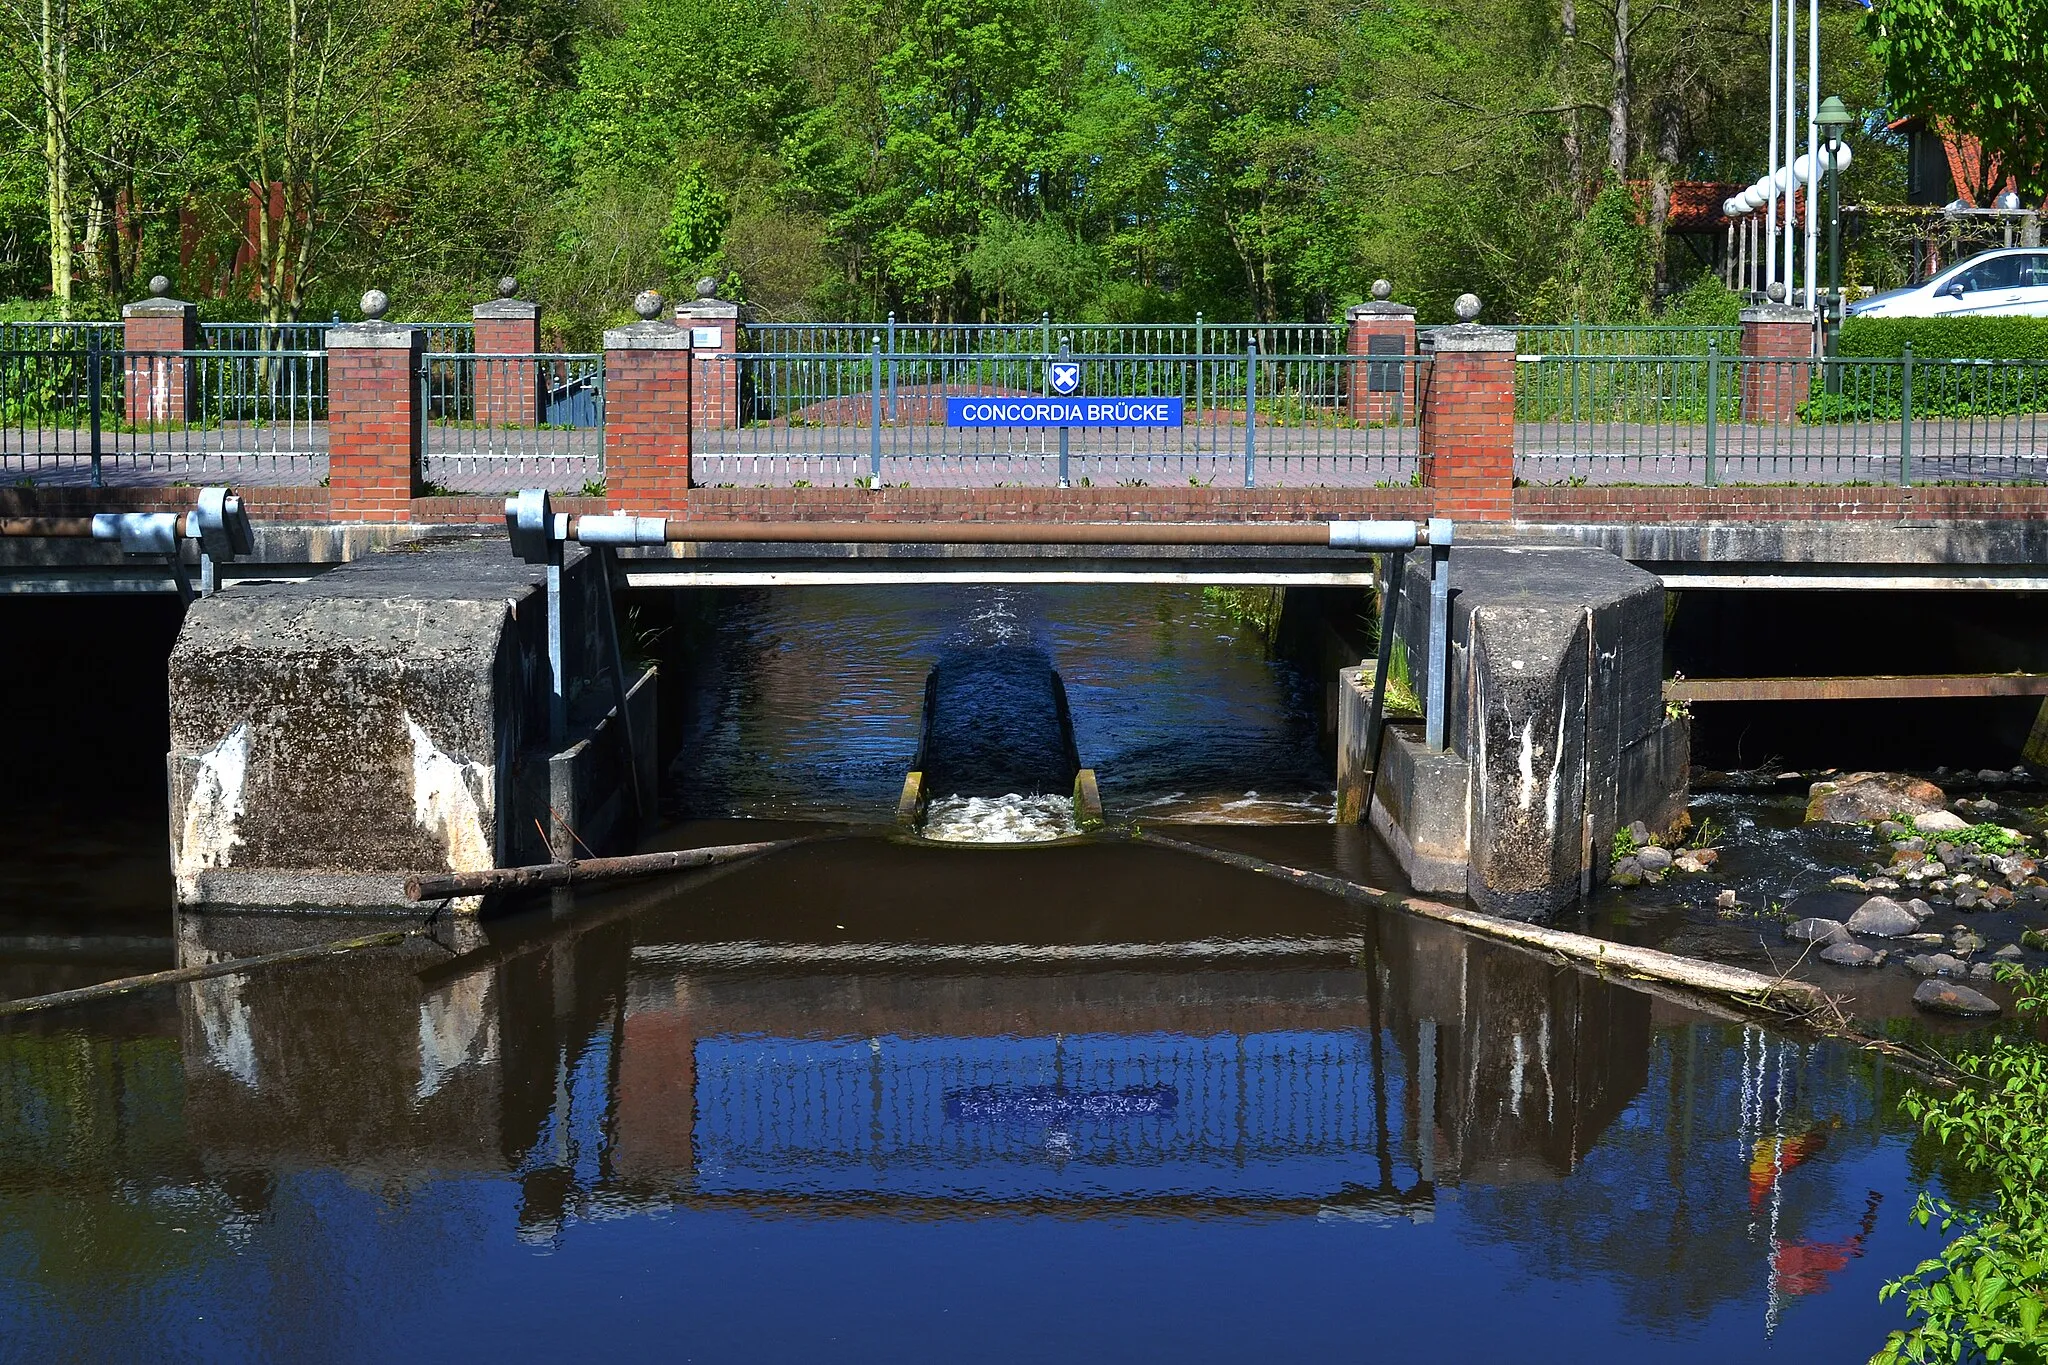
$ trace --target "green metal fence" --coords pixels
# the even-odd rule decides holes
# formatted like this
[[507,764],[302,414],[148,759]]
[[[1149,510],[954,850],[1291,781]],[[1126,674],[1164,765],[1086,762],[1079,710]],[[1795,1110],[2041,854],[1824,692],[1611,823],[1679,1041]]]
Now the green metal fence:
[[2048,483],[2048,362],[1894,358],[1784,359],[1726,355],[1715,344],[1702,355],[1682,357],[1522,355],[1516,369],[1516,465],[1518,477],[1531,484],[1912,483]]

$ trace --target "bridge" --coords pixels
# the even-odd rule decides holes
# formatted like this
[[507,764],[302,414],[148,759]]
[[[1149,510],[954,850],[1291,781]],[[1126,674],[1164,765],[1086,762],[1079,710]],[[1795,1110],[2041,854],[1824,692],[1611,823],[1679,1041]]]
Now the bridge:
[[[946,331],[760,327],[711,297],[669,308],[650,294],[594,354],[543,351],[537,306],[508,296],[484,302],[462,327],[392,324],[373,294],[363,320],[274,338],[206,333],[193,306],[159,294],[128,307],[121,329],[6,337],[0,365],[40,402],[11,407],[0,440],[0,585],[10,595],[199,594],[170,660],[174,853],[183,903],[387,904],[408,875],[566,856],[572,836],[628,843],[655,786],[653,676],[626,673],[610,602],[675,589],[954,582],[1164,582],[1384,591],[1384,643],[1402,642],[1426,706],[1423,728],[1382,730],[1361,651],[1337,639],[1324,666],[1338,703],[1340,808],[1382,829],[1420,889],[1462,892],[1504,913],[1547,914],[1598,883],[1614,828],[1682,820],[1690,728],[1661,692],[1667,595],[1962,589],[2016,596],[2048,590],[2048,503],[2025,364],[1815,359],[1810,316],[1776,306],[1751,310],[1739,329],[1609,337],[1606,353],[1472,320],[1426,330],[1384,294],[1328,327]],[[1046,392],[1055,366],[1082,392],[1172,401],[1179,427],[949,427],[943,400]],[[1993,640],[1946,676],[2048,666]],[[1522,790],[1533,745],[1554,787],[1535,808]],[[1424,528],[1456,525],[1456,550]]]

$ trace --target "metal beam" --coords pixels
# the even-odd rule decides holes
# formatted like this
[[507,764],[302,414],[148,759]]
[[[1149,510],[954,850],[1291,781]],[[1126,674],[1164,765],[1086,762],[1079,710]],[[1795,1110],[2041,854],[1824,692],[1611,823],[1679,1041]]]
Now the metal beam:
[[2048,577],[2040,574],[2008,575],[1930,568],[1927,572],[1855,573],[1663,573],[1658,576],[1667,590],[1926,591],[1957,589],[2007,591],[2048,592]]
[[975,585],[1010,584],[1138,584],[1212,586],[1372,586],[1373,574],[1369,563],[1352,570],[1284,569],[1251,570],[1195,567],[1151,569],[1072,567],[1035,569],[958,567],[961,561],[936,560],[932,568],[906,567],[903,560],[885,567],[861,568],[852,563],[836,568],[713,568],[701,560],[626,560],[621,560],[622,580],[627,588],[732,587]]
[[1755,702],[1837,700],[1885,700],[2048,696],[2048,674],[2007,673],[1958,675],[1699,679],[1675,679],[1664,682],[1663,693],[1666,702]]

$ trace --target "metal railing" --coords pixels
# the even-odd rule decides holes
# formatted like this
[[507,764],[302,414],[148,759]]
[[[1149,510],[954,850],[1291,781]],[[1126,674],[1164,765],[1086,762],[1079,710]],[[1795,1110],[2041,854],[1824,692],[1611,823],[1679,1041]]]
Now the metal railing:
[[1530,484],[1913,483],[1929,482],[2048,483],[2048,362],[2021,360],[1919,360],[1913,357],[1772,358],[1722,355],[1716,346],[1700,357],[1520,356],[1515,404],[1517,475]]
[[[1408,483],[1415,471],[1417,403],[1428,361],[1416,356],[1268,353],[1255,344],[1235,353],[1051,351],[993,355],[970,352],[889,355],[877,339],[865,356],[835,351],[760,353],[697,358],[693,463],[700,482],[761,485],[869,483],[934,486],[1002,486],[1010,484],[1391,485]],[[1055,396],[1054,365],[1077,366],[1076,397],[1179,400],[1179,426],[948,427],[948,399]]]
[[1055,1179],[1078,1198],[1109,1188],[1164,1193],[1211,1188],[1218,1170],[1228,1170],[1234,1192],[1300,1196],[1330,1193],[1379,1150],[1406,1150],[1407,1137],[1381,1128],[1399,1117],[1375,1092],[1371,1039],[1361,1029],[1230,1034],[1207,1037],[1082,1035],[1036,1038],[791,1039],[749,1036],[704,1038],[696,1042],[696,1176],[701,1189],[832,1189],[867,1186],[887,1172],[891,1189],[915,1193],[944,1188],[969,1170],[987,1198],[1034,1190]]
[[1623,325],[1574,323],[1557,324],[1525,324],[1513,326],[1519,352],[1580,356],[1651,356],[1702,357],[1713,347],[1728,355],[1740,351],[1741,326],[1662,324]]
[[326,353],[322,351],[121,351],[90,344],[81,349],[0,350],[0,479],[15,483],[86,484],[227,481],[239,484],[316,483],[326,474]]
[[595,491],[603,484],[603,356],[595,353],[537,353],[514,355],[430,351],[425,355],[420,375],[421,476],[428,484],[454,492],[501,493],[526,486],[566,492]]
[[[269,322],[209,322],[200,324],[201,349],[221,351],[290,351],[325,350],[327,333],[342,323],[338,319],[327,321]],[[99,334],[103,350],[120,349],[124,324],[116,321],[31,322],[0,322],[0,350],[84,348],[90,335]],[[474,349],[473,323],[420,323],[426,332],[428,350],[458,352]]]

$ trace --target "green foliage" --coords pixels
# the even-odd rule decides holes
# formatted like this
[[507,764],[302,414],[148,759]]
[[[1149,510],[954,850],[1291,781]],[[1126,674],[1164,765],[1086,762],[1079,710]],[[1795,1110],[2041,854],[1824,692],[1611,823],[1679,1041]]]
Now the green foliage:
[[2038,0],[1885,0],[1870,11],[1864,25],[1897,111],[1937,119],[1980,141],[1983,165],[1965,169],[1980,202],[2010,176],[2027,202],[2038,202],[2048,190],[2048,71],[2048,52]]
[[[1934,1223],[1954,1238],[1940,1253],[1880,1290],[1882,1302],[1903,1296],[1910,1326],[1891,1334],[1873,1363],[2003,1361],[2034,1365],[2048,1360],[2048,1133],[2048,1050],[2033,1027],[1958,1058],[1966,1083],[1951,1095],[1911,1091],[1901,1105],[1954,1162],[1962,1183],[1985,1189],[1988,1197],[1961,1204],[1923,1192],[1912,1215],[1923,1226]],[[2006,968],[2023,1024],[2048,1013],[2048,977]]]
[[1730,289],[1714,274],[1702,273],[1691,284],[1670,298],[1656,320],[1664,325],[1739,326],[1744,301],[1741,295]]
[[1963,316],[1924,318],[1856,317],[1845,320],[1839,334],[1837,353],[1845,357],[1900,358],[1909,342],[1916,360],[1951,358],[2000,358],[2048,360],[2048,318]]
[[[72,251],[70,316],[108,312],[160,268],[212,318],[346,313],[366,286],[389,291],[395,318],[457,317],[508,270],[544,308],[550,345],[588,345],[647,286],[680,298],[704,272],[767,319],[1009,320],[1051,311],[1076,321],[1335,319],[1381,275],[1433,322],[1467,289],[1485,299],[1487,317],[1644,321],[1659,296],[1668,320],[1721,320],[1730,302],[1709,283],[1681,289],[1700,266],[1659,240],[1644,187],[1760,162],[1751,98],[1764,61],[1739,0],[1640,8],[1617,36],[1615,10],[1587,9],[1567,35],[1553,11],[1470,0],[1263,3],[1247,0],[316,0],[60,0],[1,8],[0,129],[0,294],[47,291]],[[1875,105],[1879,83],[1849,15],[1827,15],[1828,63],[1851,104]],[[45,166],[42,107],[57,89],[73,98],[69,159]],[[35,69],[46,22],[67,54],[69,87]],[[1859,143],[1855,176],[1882,176],[1897,152]],[[251,213],[250,184],[278,185],[278,214]]]
[[720,263],[720,250],[731,219],[730,200],[711,185],[701,164],[692,164],[678,180],[666,226],[662,235],[662,248],[673,278],[714,271]]
[[1947,830],[1935,832],[1920,830],[1916,822],[1915,829],[1932,843],[1946,843],[1988,854],[2005,855],[2025,850],[2026,840],[1992,823],[1978,823],[1960,830]]
[[1610,852],[1610,868],[1638,852],[1645,847],[1636,840],[1629,826],[1621,826],[1615,830],[1612,838]]

